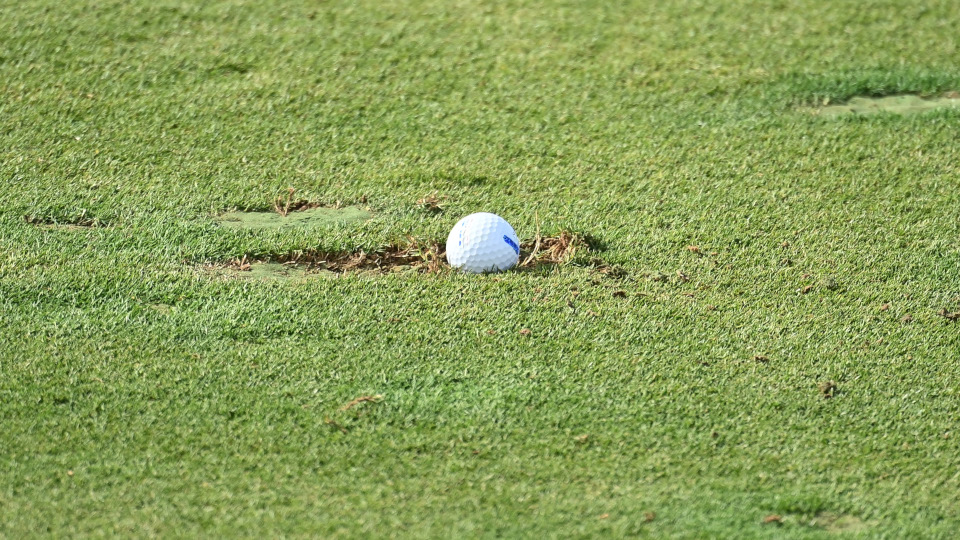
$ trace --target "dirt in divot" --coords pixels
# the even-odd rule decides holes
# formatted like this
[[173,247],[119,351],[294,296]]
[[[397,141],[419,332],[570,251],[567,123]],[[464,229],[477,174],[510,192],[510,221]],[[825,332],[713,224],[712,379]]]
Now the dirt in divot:
[[445,267],[445,251],[438,243],[412,242],[404,246],[389,246],[378,250],[347,252],[329,252],[309,251],[273,256],[271,260],[289,266],[293,265],[311,270],[338,273],[361,272],[384,273],[411,271],[426,273],[437,273]]
[[222,226],[234,229],[263,230],[277,229],[281,227],[297,227],[305,229],[325,228],[334,225],[362,221],[369,219],[373,216],[368,208],[357,206],[333,207],[323,207],[310,204],[300,205],[298,201],[297,206],[286,208],[283,213],[279,211],[251,212],[228,212],[217,217],[216,221]]
[[407,272],[438,272],[446,266],[443,260],[443,253],[438,246],[412,243],[404,247],[391,246],[371,251],[341,252],[301,251],[264,257],[245,257],[222,263],[212,263],[205,265],[208,270],[223,271],[235,277],[255,279],[300,279],[314,277],[334,277],[348,273],[381,274]]
[[[232,275],[254,279],[293,279],[324,276],[329,277],[350,273],[371,274],[406,273],[438,273],[452,270],[446,262],[444,246],[437,242],[426,242],[413,239],[403,247],[395,245],[372,251],[339,252],[301,251],[264,257],[245,257],[221,263],[210,263],[204,266],[210,270],[227,272]],[[556,236],[538,238],[521,244],[521,255],[517,270],[522,271],[548,265],[557,265],[569,262],[579,249],[590,249],[578,234],[563,232]]]
[[960,110],[960,96],[955,91],[939,97],[925,98],[915,95],[906,95],[875,97],[854,97],[844,104],[826,106],[820,109],[819,114],[824,117],[833,118],[851,116],[867,116],[886,113],[901,115],[909,115],[941,109],[949,109]]

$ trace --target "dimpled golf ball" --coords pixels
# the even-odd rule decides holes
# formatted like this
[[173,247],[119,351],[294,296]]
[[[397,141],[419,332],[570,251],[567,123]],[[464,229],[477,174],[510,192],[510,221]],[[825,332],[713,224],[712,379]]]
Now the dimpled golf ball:
[[446,257],[451,266],[470,273],[480,273],[504,271],[516,265],[519,259],[520,243],[514,229],[502,218],[494,214],[482,212],[469,215],[460,220],[451,230],[446,243]]

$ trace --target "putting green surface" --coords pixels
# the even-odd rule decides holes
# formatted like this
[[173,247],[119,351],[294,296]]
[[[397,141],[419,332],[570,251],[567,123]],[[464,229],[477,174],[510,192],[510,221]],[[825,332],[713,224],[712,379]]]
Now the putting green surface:
[[[516,537],[953,537],[960,524],[960,222],[960,111],[952,107],[918,114],[828,117],[810,112],[859,98],[912,95],[935,99],[960,90],[957,61],[960,4],[953,2],[725,2],[239,1],[29,1],[0,3],[0,537],[129,536]],[[457,219],[475,211],[498,212],[528,241],[568,231],[590,240],[566,263],[488,277],[439,272],[345,272],[336,276],[275,264],[303,252],[370,253],[389,245],[442,242]],[[291,187],[320,211],[317,223],[300,225],[270,212]],[[238,228],[221,220],[232,212],[262,212],[269,225]],[[215,270],[245,259],[260,262],[247,273]]]

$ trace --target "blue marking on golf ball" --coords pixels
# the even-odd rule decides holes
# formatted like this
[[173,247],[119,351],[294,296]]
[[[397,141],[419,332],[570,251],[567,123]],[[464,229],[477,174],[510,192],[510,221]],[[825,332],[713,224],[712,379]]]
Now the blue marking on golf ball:
[[508,245],[512,247],[515,252],[519,255],[520,249],[516,242],[513,241],[509,236],[505,235],[504,234],[503,239]]

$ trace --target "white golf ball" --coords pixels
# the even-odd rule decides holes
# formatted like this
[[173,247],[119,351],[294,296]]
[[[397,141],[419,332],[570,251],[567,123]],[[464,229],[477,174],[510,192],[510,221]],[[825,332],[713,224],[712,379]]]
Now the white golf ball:
[[479,273],[504,271],[516,265],[519,261],[520,243],[514,230],[506,220],[494,214],[482,212],[469,215],[460,220],[451,230],[446,243],[446,256],[449,264],[466,272]]

